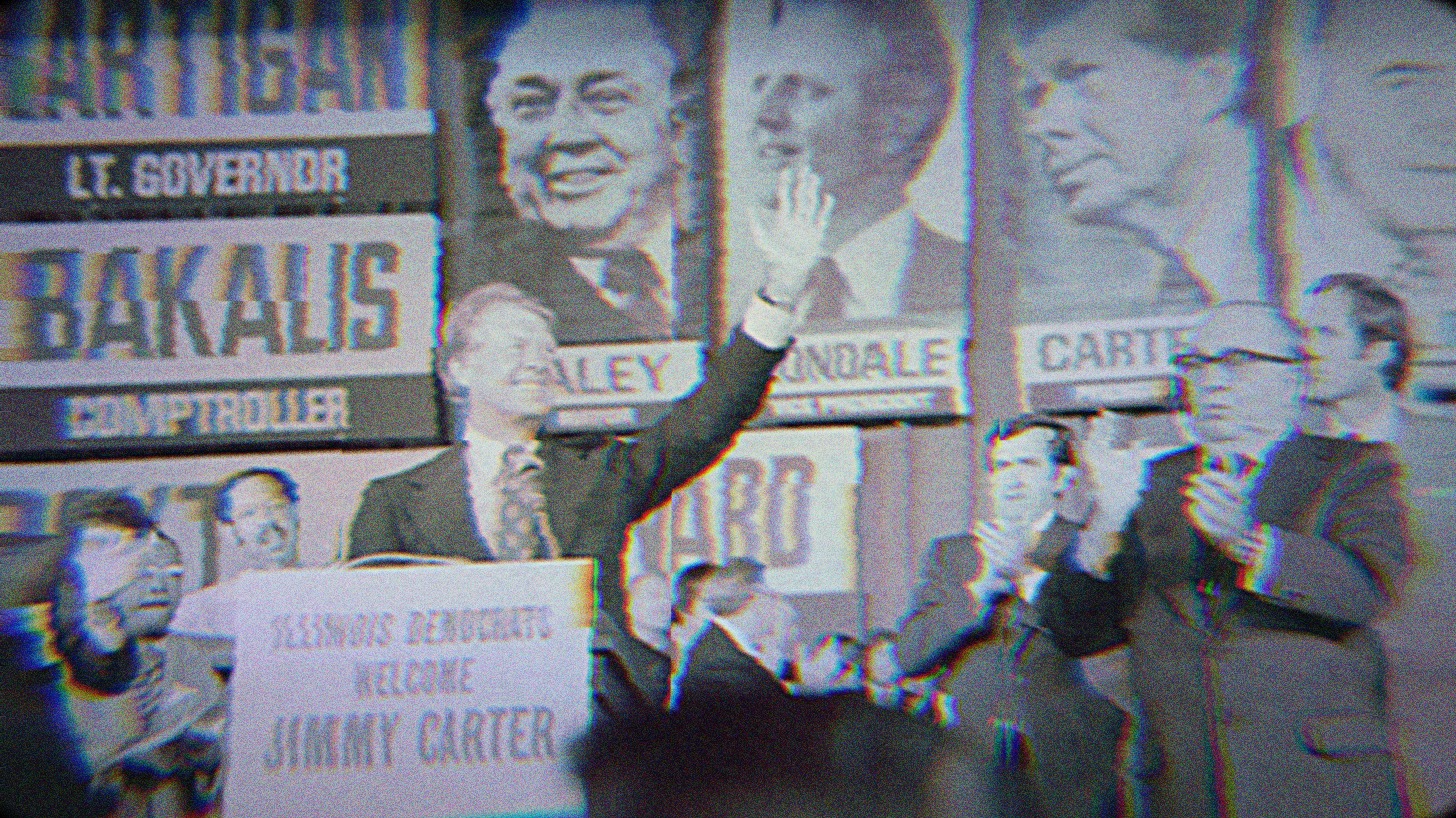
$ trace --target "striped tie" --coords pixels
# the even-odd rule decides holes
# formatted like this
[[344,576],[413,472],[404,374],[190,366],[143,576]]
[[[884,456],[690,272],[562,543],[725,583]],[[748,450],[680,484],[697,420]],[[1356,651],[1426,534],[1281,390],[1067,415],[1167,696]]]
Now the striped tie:
[[546,516],[544,495],[541,483],[544,465],[526,446],[518,444],[510,447],[505,452],[499,480],[501,489],[500,528],[495,557],[501,561],[516,561],[560,556],[560,552]]

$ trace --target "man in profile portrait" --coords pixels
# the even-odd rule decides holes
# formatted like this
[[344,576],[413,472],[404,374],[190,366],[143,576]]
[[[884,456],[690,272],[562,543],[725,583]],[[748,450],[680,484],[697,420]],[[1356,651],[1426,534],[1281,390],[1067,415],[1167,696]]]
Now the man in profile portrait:
[[1025,133],[1040,146],[1040,165],[1060,196],[1068,218],[1080,223],[1109,225],[1131,233],[1197,282],[1204,304],[1233,300],[1269,300],[1267,266],[1257,238],[1260,190],[1257,141],[1245,113],[1251,66],[1245,50],[1250,5],[1238,0],[1072,0],[1023,0],[1014,4]]
[[1409,374],[1414,345],[1407,311],[1392,289],[1370,276],[1345,272],[1318,281],[1302,301],[1301,320],[1311,358],[1310,410],[1303,425],[1312,434],[1390,444],[1401,467],[1402,497],[1411,511],[1411,532],[1418,549],[1412,574],[1398,603],[1378,624],[1388,649],[1390,710],[1406,768],[1406,782],[1413,803],[1437,807],[1456,804],[1456,761],[1449,750],[1456,745],[1456,711],[1447,705],[1456,697],[1456,501],[1450,494],[1456,483],[1456,420],[1436,407],[1407,400],[1401,393]]
[[[1300,56],[1299,89],[1309,117],[1296,128],[1294,179],[1314,218],[1327,222],[1303,237],[1306,243],[1289,249],[1293,256],[1330,254],[1320,243],[1338,248],[1323,272],[1347,270],[1353,259],[1341,244],[1345,235],[1360,229],[1343,220],[1342,196],[1397,252],[1393,268],[1377,271],[1358,265],[1389,284],[1408,306],[1416,342],[1422,346],[1456,347],[1456,138],[1456,3],[1433,0],[1323,0],[1308,50]],[[1310,179],[1310,168],[1324,171]]]
[[446,298],[455,298],[488,281],[508,281],[539,301],[557,316],[557,339],[565,344],[707,337],[712,316],[704,233],[695,222],[694,129],[688,120],[696,98],[695,77],[672,47],[683,38],[671,35],[650,3],[582,3],[545,1],[528,3],[486,52],[496,67],[482,102],[500,136],[500,181],[520,221],[478,237],[486,246],[447,280]]
[[968,254],[964,241],[939,233],[910,210],[907,193],[941,135],[955,93],[950,46],[940,29],[934,5],[924,0],[901,2],[797,0],[775,6],[761,47],[752,53],[750,126],[754,187],[762,204],[777,198],[783,169],[807,166],[824,179],[824,191],[833,197],[835,211],[826,235],[825,256],[815,269],[805,316],[811,326],[826,322],[895,318],[906,315],[963,312],[967,306]]

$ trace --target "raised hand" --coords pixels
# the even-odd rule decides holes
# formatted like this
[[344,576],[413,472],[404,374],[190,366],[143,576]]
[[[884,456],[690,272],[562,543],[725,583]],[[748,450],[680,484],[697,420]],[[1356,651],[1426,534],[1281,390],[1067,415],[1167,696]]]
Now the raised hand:
[[[1116,446],[1117,429],[1126,421],[1120,414],[1104,410],[1090,420],[1086,436],[1079,444],[1081,472],[1075,494],[1082,493],[1086,527],[1079,538],[1074,558],[1084,570],[1097,575],[1104,575],[1120,541],[1118,535],[1136,507],[1145,484],[1147,463],[1164,450],[1147,446],[1144,440],[1133,440],[1124,446]],[[1066,513],[1068,519],[1077,519],[1070,513]]]
[[774,209],[759,207],[752,211],[750,221],[755,243],[768,261],[768,272],[764,290],[772,302],[780,304],[796,304],[808,283],[810,272],[824,253],[824,239],[834,204],[834,196],[820,193],[821,179],[806,166],[789,166],[780,173]]

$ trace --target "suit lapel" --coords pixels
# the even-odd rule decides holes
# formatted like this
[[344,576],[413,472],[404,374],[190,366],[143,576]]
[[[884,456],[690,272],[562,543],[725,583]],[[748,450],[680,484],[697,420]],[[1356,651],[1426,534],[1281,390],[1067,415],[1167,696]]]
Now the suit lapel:
[[1202,629],[1207,627],[1204,603],[1195,589],[1201,559],[1205,557],[1207,545],[1200,539],[1184,511],[1185,500],[1182,493],[1187,477],[1199,467],[1199,454],[1195,447],[1172,454],[1155,464],[1148,477],[1153,483],[1146,515],[1140,511],[1135,519],[1148,568],[1149,579],[1176,615],[1191,627]]
[[434,468],[420,471],[410,483],[411,495],[408,510],[419,532],[435,532],[443,541],[423,545],[438,552],[475,559],[491,558],[482,545],[482,538],[477,530],[467,491],[467,479],[463,444],[457,443],[433,464]]

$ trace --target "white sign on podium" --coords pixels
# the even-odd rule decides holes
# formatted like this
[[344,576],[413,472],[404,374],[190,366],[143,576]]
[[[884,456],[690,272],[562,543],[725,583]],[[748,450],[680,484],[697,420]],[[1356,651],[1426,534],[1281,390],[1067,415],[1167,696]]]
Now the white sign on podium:
[[565,767],[567,747],[588,726],[593,563],[587,559],[512,563],[345,570],[319,569],[249,572],[240,579],[225,810],[230,818],[327,817],[453,818],[514,815],[559,816],[582,814],[582,794]]

